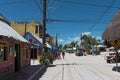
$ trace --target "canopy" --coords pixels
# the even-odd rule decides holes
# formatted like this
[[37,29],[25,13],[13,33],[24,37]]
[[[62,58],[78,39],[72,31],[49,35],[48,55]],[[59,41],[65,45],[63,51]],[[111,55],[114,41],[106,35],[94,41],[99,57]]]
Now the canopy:
[[55,46],[51,46],[51,50],[53,51],[57,51],[59,49]]
[[28,40],[31,44],[31,48],[32,48],[35,47],[33,48],[38,47],[42,47],[42,39],[28,32],[26,32],[23,37]]
[[[31,47],[42,47],[42,39],[34,35],[29,32],[26,32],[26,33],[23,37],[26,39],[32,44]],[[51,46],[48,42],[44,43],[47,45],[45,46],[51,49]]]
[[46,47],[50,48],[51,49],[52,48],[50,44],[47,42],[46,43]]

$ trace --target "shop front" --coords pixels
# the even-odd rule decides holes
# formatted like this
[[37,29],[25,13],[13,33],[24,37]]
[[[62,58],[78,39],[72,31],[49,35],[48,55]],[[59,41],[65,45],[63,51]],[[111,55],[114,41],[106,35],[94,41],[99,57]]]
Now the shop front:
[[0,76],[5,75],[9,73],[18,71],[22,68],[30,64],[30,55],[29,44],[27,40],[26,40],[20,35],[9,26],[9,25],[2,21],[0,21]]
[[40,59],[42,52],[42,39],[34,35],[29,32],[26,32],[26,33],[23,37],[30,42],[30,46],[31,54],[31,59]]

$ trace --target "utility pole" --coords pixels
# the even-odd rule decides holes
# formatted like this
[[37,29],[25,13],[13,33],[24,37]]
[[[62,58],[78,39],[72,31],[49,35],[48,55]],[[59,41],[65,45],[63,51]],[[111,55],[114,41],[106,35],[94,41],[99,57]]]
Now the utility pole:
[[56,32],[56,47],[58,47],[58,34]]
[[45,47],[45,42],[46,42],[45,38],[46,30],[46,0],[43,0],[43,29],[42,27],[43,31],[42,32],[43,36],[42,34],[43,42],[43,47]]
[[27,30],[27,22],[25,22],[25,33],[23,34],[26,34]]

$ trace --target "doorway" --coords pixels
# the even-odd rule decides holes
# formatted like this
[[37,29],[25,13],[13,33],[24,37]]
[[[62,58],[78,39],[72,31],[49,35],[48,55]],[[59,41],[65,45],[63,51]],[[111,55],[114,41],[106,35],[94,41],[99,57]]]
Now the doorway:
[[37,59],[37,48],[32,48],[31,51],[31,59]]
[[20,44],[15,44],[15,50],[16,54],[15,61],[15,72],[20,70],[20,65],[21,61],[20,54]]

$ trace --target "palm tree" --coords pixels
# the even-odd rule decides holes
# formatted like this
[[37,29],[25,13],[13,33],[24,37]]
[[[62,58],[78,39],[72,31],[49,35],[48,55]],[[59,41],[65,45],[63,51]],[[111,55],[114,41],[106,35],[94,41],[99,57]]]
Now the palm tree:
[[[82,39],[81,45],[86,48],[87,51],[89,51],[93,46],[98,45],[99,41],[99,40],[96,39],[96,38],[89,35],[84,35],[82,36],[81,37],[81,41]],[[97,50],[97,49],[96,48],[96,50]]]
[[73,41],[69,44],[73,47],[77,46],[75,45],[77,44]]

